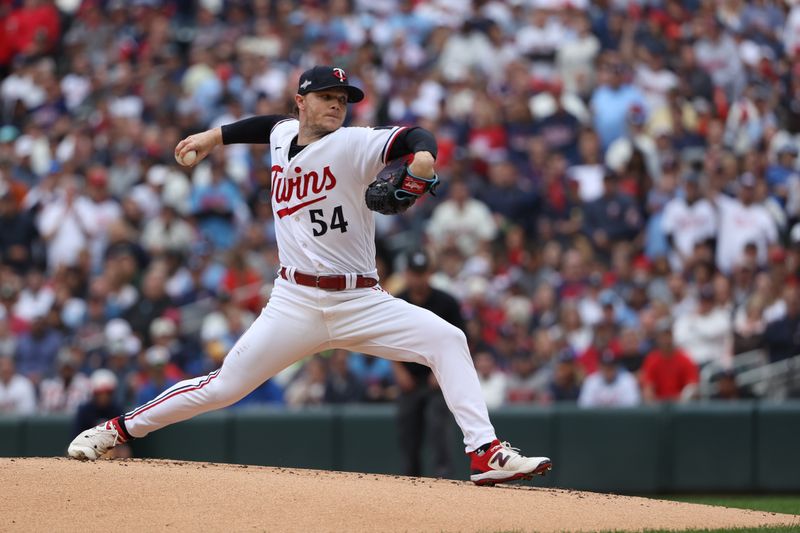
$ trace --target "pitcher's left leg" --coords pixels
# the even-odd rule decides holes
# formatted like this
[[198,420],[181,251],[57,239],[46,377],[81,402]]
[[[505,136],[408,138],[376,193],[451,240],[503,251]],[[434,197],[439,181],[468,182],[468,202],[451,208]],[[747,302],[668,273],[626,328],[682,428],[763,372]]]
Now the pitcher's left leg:
[[431,312],[403,301],[381,291],[365,292],[358,298],[343,296],[339,304],[323,309],[335,347],[347,348],[393,360],[414,362],[428,365],[436,377],[446,401],[464,435],[464,442],[471,461],[471,480],[477,484],[493,484],[531,477],[536,474],[543,474],[552,467],[548,457],[525,457],[507,443],[499,441],[489,420],[488,412],[463,332]]
[[332,342],[338,347],[359,351],[392,360],[418,363],[430,367],[439,384],[447,404],[463,434],[467,451],[475,450],[496,438],[465,337],[462,331],[431,312],[390,295],[384,291],[375,288],[358,291],[364,295],[358,298],[330,295],[341,299],[341,303],[324,308],[323,313],[331,331]]
[[[433,313],[389,296],[390,300],[382,300],[368,311],[370,316],[350,315],[351,324],[346,328],[361,338],[343,342],[340,347],[355,350],[393,360],[419,363],[430,367],[440,386],[446,402],[464,435],[464,442],[468,452],[496,439],[464,333]],[[341,339],[334,331],[332,339]]]

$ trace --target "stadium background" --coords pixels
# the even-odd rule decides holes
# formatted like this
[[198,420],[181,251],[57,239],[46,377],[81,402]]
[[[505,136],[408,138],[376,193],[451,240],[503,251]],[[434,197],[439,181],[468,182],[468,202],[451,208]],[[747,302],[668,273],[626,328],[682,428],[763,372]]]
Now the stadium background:
[[[315,64],[337,64],[367,92],[367,100],[350,108],[348,125],[419,124],[436,133],[440,147],[438,169],[446,185],[438,198],[428,198],[402,217],[378,217],[379,262],[384,286],[395,294],[406,286],[406,254],[422,246],[433,260],[431,283],[459,299],[488,404],[533,432],[537,421],[573,414],[587,377],[606,367],[637,376],[633,404],[653,404],[612,415],[660,421],[652,412],[728,409],[737,414],[723,426],[732,433],[719,446],[741,439],[749,444],[749,483],[757,479],[761,412],[796,413],[789,399],[797,395],[795,355],[800,354],[798,275],[800,268],[800,178],[797,173],[800,79],[797,60],[800,8],[784,2],[566,2],[554,1],[314,2],[29,2],[0,2],[0,193],[0,411],[16,417],[4,418],[7,455],[29,454],[38,424],[67,437],[79,423],[78,408],[109,389],[119,409],[144,402],[183,376],[211,371],[266,300],[278,261],[269,205],[269,155],[264,146],[225,147],[191,172],[174,164],[173,147],[185,135],[253,114],[289,112],[298,73]],[[359,402],[391,406],[399,390],[391,366],[362,354],[323,353],[273,379],[221,418],[247,417],[265,405],[295,408]],[[658,365],[659,337],[671,336],[688,370],[678,386],[665,389]],[[683,197],[694,186],[706,208],[687,214]],[[583,395],[581,407],[618,404],[621,397]],[[800,439],[781,418],[775,440],[788,446]],[[391,408],[378,407],[384,425],[391,428]],[[708,402],[753,399],[720,408]],[[36,413],[56,418],[23,418]]]

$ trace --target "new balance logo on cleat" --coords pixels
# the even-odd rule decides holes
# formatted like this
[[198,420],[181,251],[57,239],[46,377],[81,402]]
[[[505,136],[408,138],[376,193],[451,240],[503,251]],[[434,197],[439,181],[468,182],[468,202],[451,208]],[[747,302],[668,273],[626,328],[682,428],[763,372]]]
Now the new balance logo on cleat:
[[490,463],[494,463],[496,462],[498,463],[500,467],[504,467],[510,458],[512,456],[508,455],[504,455],[500,452],[498,452],[493,458]]
[[549,457],[526,457],[520,454],[518,449],[512,447],[506,442],[494,440],[486,452],[476,451],[470,453],[472,473],[470,477],[473,482],[479,485],[492,485],[522,479],[530,479],[537,475],[543,475],[553,467]]

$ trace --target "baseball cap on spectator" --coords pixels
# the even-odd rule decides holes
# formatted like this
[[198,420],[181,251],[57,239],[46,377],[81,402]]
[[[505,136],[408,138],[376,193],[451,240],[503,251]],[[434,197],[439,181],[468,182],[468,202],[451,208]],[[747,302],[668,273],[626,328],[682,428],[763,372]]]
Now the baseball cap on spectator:
[[348,77],[344,70],[338,67],[324,66],[316,66],[302,73],[299,79],[298,86],[298,94],[303,95],[313,92],[339,87],[345,88],[348,95],[347,101],[351,103],[359,102],[364,99],[364,94],[362,90],[349,84]]
[[174,335],[177,331],[175,324],[171,319],[160,317],[152,321],[149,330],[151,337],[155,338]]
[[15,126],[7,125],[0,128],[0,143],[6,143],[13,142],[19,135],[19,131]]
[[145,355],[145,359],[148,365],[153,366],[166,365],[170,359],[170,352],[166,347],[160,346],[153,346],[146,351]]
[[140,346],[140,342],[138,338],[134,336],[130,324],[123,319],[117,318],[109,321],[106,325],[104,330],[105,344],[108,351],[113,354],[119,354],[132,355],[139,351]]
[[90,378],[91,389],[93,393],[110,392],[114,391],[117,387],[118,381],[114,373],[107,369],[98,369],[93,372]]
[[639,126],[643,125],[646,121],[646,115],[643,107],[639,104],[633,104],[629,109],[627,114],[627,118],[629,123],[634,125]]
[[793,144],[788,142],[780,146],[777,151],[777,155],[787,155],[798,156],[798,148]]
[[524,326],[530,323],[531,316],[533,311],[530,298],[517,295],[519,296],[511,296],[504,301],[503,306],[507,320],[512,323]]
[[230,331],[226,320],[218,314],[213,314],[206,317],[201,326],[200,335],[202,342],[208,342],[221,339],[228,335]]
[[644,255],[639,255],[633,260],[632,264],[632,268],[636,270],[641,270],[649,272],[652,268],[652,264],[650,260]]
[[423,250],[415,250],[409,255],[408,262],[408,267],[412,272],[423,273],[429,269],[430,261],[427,253]]
[[466,282],[466,294],[467,298],[472,299],[480,300],[484,299],[489,289],[489,281],[478,275],[471,275]]
[[800,222],[797,222],[792,228],[789,234],[789,239],[792,246],[796,247],[800,246]]
[[168,170],[167,166],[159,165],[154,165],[147,171],[146,176],[146,180],[150,185],[157,186],[161,186],[166,182]]
[[108,183],[108,175],[105,169],[99,167],[95,167],[87,173],[86,179],[88,185],[100,187],[105,187]]
[[786,259],[787,255],[785,250],[781,246],[777,246],[770,249],[768,256],[771,263],[775,263],[779,264],[783,263]]

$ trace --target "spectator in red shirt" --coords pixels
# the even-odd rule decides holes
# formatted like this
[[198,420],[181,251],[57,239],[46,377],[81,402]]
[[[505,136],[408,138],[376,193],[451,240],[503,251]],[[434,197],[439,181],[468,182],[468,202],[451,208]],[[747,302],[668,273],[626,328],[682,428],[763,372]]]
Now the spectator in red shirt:
[[259,313],[264,304],[260,291],[262,279],[258,272],[247,264],[240,248],[231,251],[228,257],[228,266],[222,279],[222,288],[237,302],[239,306],[254,313]]
[[698,369],[694,362],[681,350],[675,347],[672,336],[672,325],[670,319],[664,319],[658,323],[656,330],[656,348],[647,355],[644,361],[641,374],[641,379],[644,399],[648,402],[682,400],[689,399],[695,395],[698,381]]
[[3,32],[7,36],[2,41],[2,56],[0,56],[0,64],[7,64],[15,55],[20,53],[33,56],[53,51],[60,36],[60,17],[58,11],[51,1],[43,0],[26,0],[22,7],[12,11],[2,18]]

